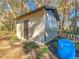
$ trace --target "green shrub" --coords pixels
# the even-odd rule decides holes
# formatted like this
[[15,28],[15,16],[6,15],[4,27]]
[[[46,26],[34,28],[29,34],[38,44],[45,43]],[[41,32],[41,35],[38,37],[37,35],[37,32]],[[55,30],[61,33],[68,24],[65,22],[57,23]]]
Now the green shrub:
[[40,56],[42,56],[46,53],[48,52],[48,47],[46,46],[44,46],[40,48]]
[[32,50],[39,47],[36,43],[28,41],[29,42],[24,42],[23,45],[23,49],[25,53],[27,53]]

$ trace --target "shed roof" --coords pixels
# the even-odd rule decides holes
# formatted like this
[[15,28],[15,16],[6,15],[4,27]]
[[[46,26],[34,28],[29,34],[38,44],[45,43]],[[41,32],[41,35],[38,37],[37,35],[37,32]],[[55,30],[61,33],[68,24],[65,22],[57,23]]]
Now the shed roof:
[[53,10],[51,11],[55,13],[54,14],[57,19],[58,22],[59,20],[59,16],[56,8],[51,6],[44,6],[40,7],[35,10],[29,12],[18,17],[13,20],[17,20],[27,16],[35,13],[43,10],[43,9],[48,10]]

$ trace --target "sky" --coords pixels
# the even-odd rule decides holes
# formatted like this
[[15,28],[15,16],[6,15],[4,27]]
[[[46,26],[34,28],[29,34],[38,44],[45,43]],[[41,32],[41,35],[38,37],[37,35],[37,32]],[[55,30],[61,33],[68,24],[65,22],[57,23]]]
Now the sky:
[[[75,17],[75,10],[74,9],[70,11],[70,18],[73,19],[71,18]],[[77,9],[77,16],[79,16],[79,9]]]
[[[76,16],[75,11],[74,9],[70,11],[70,18],[72,19]],[[77,18],[79,15],[79,9],[77,9]],[[79,21],[77,21],[76,25],[79,27]]]
[[[34,1],[35,0],[28,0],[28,3],[27,4],[30,9],[31,10],[35,10],[37,7]],[[73,9],[71,10],[70,11],[70,17],[72,20],[75,16],[75,10]],[[10,7],[7,3],[7,6],[5,6],[6,11],[12,10],[11,9]],[[79,9],[77,9],[77,16],[79,16]],[[79,26],[79,21],[77,21],[77,26]],[[67,16],[67,18],[68,18],[68,17]],[[67,21],[67,23],[68,23],[68,22]]]
[[28,0],[27,6],[28,4],[28,6],[31,10],[35,10],[37,7],[34,1],[35,0],[29,0],[31,1]]
[[[32,0],[33,1],[29,1],[28,5],[31,10],[34,10],[38,7],[34,4],[36,3]],[[71,10],[70,11],[70,19],[73,19],[75,16],[75,10],[73,9]],[[77,9],[77,16],[79,16],[79,9]],[[79,21],[77,21],[76,25],[79,27]],[[66,17],[67,19],[69,18],[67,17]],[[68,22],[67,23],[68,25]]]

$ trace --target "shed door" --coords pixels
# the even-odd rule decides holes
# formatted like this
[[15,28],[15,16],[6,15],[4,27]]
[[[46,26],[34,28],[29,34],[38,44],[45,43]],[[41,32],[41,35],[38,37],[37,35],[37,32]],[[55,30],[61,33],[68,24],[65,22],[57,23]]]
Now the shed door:
[[24,39],[24,33],[23,35],[24,31],[24,25],[23,21],[17,21],[16,28],[16,34],[19,39]]
[[28,20],[23,20],[21,21],[20,19],[18,22],[17,20],[16,29],[16,34],[19,39],[23,40],[27,40],[28,38]]

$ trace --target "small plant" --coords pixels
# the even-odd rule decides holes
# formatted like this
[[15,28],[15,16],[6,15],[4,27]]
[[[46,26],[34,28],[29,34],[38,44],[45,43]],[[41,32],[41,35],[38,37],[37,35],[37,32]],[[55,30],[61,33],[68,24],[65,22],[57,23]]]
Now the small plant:
[[40,51],[39,55],[42,56],[46,53],[48,52],[48,47],[46,46],[42,46],[44,47],[40,47]]
[[25,53],[27,53],[32,50],[39,47],[36,43],[28,41],[29,42],[24,42],[23,45],[23,49]]
[[54,48],[55,46],[57,49],[57,45],[58,45],[56,41],[54,44]]

